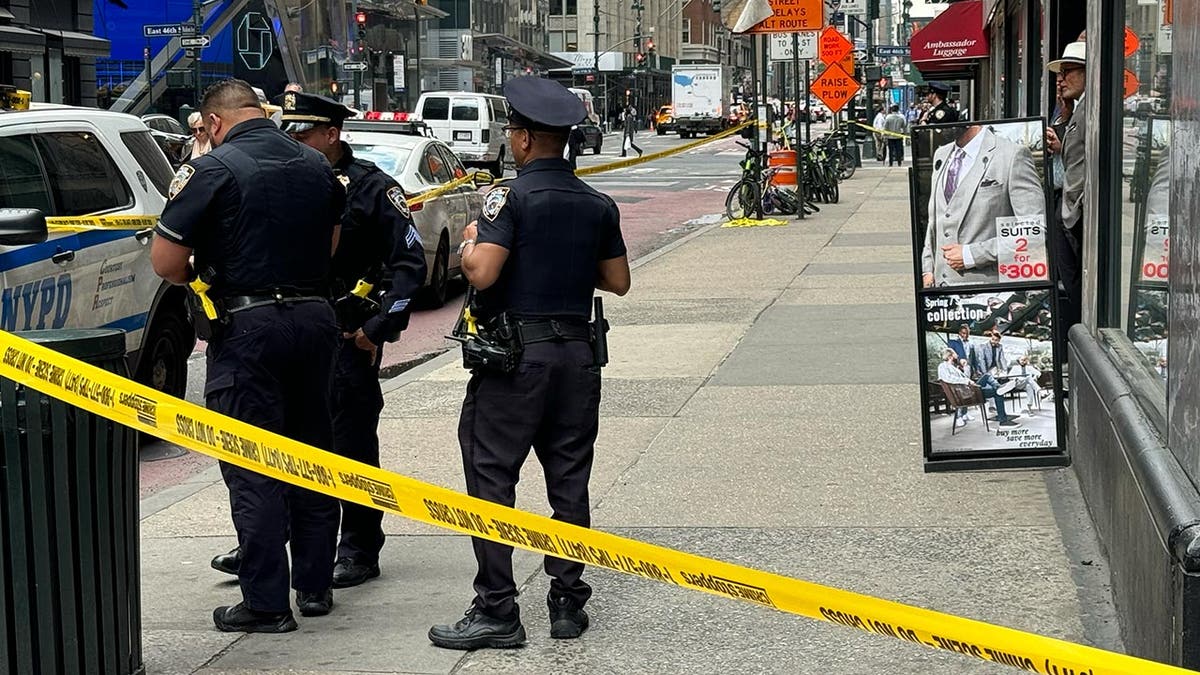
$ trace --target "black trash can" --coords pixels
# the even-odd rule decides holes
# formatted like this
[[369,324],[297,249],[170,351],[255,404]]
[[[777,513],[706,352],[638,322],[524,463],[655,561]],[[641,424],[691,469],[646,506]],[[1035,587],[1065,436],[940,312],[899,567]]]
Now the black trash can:
[[[144,672],[141,642],[137,432],[0,377],[0,586],[0,635],[5,636],[0,652],[0,672],[27,675],[58,673],[137,675]],[[117,374],[127,375],[124,332],[112,330],[30,331],[18,335]]]

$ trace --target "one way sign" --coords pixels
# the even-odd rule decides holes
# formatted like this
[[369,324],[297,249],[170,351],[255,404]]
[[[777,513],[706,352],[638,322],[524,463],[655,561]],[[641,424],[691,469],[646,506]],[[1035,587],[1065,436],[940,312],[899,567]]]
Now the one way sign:
[[196,36],[180,37],[180,47],[191,49],[198,48],[205,48],[211,45],[211,38],[207,35],[200,35]]

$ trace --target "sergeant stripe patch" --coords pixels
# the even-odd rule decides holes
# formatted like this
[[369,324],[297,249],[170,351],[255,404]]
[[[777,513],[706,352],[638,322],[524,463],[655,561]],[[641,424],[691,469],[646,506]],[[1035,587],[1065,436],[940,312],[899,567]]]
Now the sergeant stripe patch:
[[410,225],[406,234],[406,245],[411,248],[416,244],[421,242],[420,236],[415,227]]

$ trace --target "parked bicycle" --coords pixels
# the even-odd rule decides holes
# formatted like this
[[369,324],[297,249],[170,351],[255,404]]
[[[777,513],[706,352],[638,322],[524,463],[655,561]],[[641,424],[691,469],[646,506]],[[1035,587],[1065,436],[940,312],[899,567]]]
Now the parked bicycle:
[[795,214],[800,206],[800,201],[794,192],[783,189],[773,184],[772,179],[779,169],[772,167],[764,167],[766,153],[738,140],[737,144],[747,149],[746,158],[741,162],[742,176],[730,190],[725,201],[727,217],[733,220],[751,217],[761,205],[762,214]]

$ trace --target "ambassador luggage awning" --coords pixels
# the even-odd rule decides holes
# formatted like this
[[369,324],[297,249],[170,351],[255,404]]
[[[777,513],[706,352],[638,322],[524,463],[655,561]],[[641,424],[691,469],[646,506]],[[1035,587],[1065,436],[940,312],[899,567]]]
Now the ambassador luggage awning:
[[973,76],[979,61],[989,56],[989,46],[984,21],[982,0],[962,0],[951,4],[927,25],[912,36],[910,43],[912,64],[923,74],[937,76],[943,79],[967,78]]

